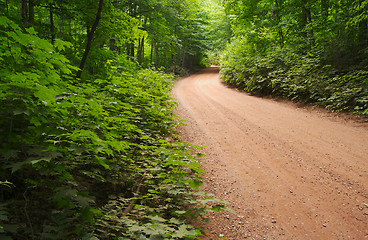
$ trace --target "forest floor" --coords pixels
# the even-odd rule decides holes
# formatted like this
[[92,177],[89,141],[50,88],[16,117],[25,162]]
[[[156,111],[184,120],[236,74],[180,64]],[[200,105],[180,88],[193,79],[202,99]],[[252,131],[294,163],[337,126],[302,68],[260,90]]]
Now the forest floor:
[[172,92],[178,103],[177,114],[183,119],[187,120],[188,125],[179,127],[179,135],[182,141],[186,141],[196,145],[207,146],[201,152],[207,155],[201,159],[202,168],[207,171],[203,176],[205,184],[202,190],[228,202],[234,213],[228,212],[212,213],[208,215],[211,222],[207,227],[212,228],[202,240],[226,238],[231,239],[368,239],[368,207],[364,205],[368,200],[368,123],[347,115],[330,113],[322,109],[299,105],[281,100],[255,97],[240,91],[226,87],[220,80],[217,68],[212,67],[178,81]]

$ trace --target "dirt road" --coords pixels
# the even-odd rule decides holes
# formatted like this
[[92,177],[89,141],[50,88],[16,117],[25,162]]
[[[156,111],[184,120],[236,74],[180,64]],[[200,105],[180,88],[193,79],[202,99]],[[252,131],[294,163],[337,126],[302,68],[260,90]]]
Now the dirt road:
[[210,214],[212,232],[201,239],[217,239],[222,235],[228,239],[364,239],[368,239],[368,208],[363,204],[368,202],[368,128],[367,123],[350,120],[345,117],[309,107],[298,107],[294,104],[251,96],[245,93],[229,88],[222,84],[216,68],[209,68],[201,72],[181,80],[176,85],[172,93],[178,102],[178,113],[189,125],[180,129],[182,140],[198,145],[208,146],[203,151],[207,156],[202,159],[202,167],[208,172],[203,176],[206,184],[205,191],[213,193],[219,198],[229,201],[234,213]]

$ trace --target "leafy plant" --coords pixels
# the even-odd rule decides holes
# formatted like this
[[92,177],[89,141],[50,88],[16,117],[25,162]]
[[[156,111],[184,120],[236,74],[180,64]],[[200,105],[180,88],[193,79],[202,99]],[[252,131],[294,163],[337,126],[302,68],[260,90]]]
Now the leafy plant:
[[121,56],[116,56],[105,62],[105,78],[96,78],[77,80],[71,77],[77,70],[60,52],[70,47],[69,43],[55,39],[54,45],[38,37],[32,28],[22,29],[8,18],[0,17],[1,54],[0,63],[0,107],[1,113],[0,130],[4,139],[0,147],[0,195],[3,203],[0,207],[0,237],[8,239],[111,239],[115,238],[142,239],[172,239],[195,238],[202,233],[186,220],[200,218],[206,211],[223,209],[224,203],[204,194],[195,191],[202,183],[199,174],[203,172],[199,167],[198,159],[189,152],[194,146],[174,141],[176,118],[172,111],[176,105],[169,95],[174,76],[156,71],[139,69],[134,63]]

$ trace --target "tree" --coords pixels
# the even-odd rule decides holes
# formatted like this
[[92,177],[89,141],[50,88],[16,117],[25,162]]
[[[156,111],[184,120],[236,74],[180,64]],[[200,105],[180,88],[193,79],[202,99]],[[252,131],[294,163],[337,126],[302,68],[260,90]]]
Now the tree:
[[100,20],[104,2],[103,0],[99,0],[98,7],[96,15],[96,18],[91,28],[89,29],[87,29],[87,42],[85,50],[80,64],[79,67],[80,70],[77,73],[76,78],[80,78],[83,70],[89,53],[91,49],[92,42],[94,38],[94,35]]

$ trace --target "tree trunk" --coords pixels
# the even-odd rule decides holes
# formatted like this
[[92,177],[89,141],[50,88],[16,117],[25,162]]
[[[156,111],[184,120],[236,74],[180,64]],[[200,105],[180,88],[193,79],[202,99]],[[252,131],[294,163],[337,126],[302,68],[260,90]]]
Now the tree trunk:
[[27,23],[28,15],[28,7],[27,0],[22,0],[22,3],[20,11],[22,20],[25,23]]
[[68,24],[69,22],[69,34],[72,38],[73,37],[72,32],[72,20],[70,17]]
[[145,64],[144,63],[145,53],[145,45],[144,47],[145,43],[145,37],[142,38],[142,41],[141,45],[142,43],[141,50],[141,65]]
[[358,27],[358,39],[359,49],[362,50],[368,47],[368,23],[366,19],[360,21]]
[[313,29],[309,26],[310,27],[309,31],[306,29],[305,29],[308,25],[312,23],[311,11],[309,7],[307,6],[308,4],[308,0],[302,0],[302,22],[303,34],[304,38],[306,38],[310,44],[310,45],[314,45],[314,36]]
[[84,67],[89,53],[92,45],[93,37],[94,39],[94,34],[97,28],[99,22],[101,18],[101,15],[103,7],[103,0],[99,0],[98,10],[97,11],[96,18],[92,27],[88,33],[87,36],[87,42],[85,50],[79,67],[80,70],[77,73],[76,78],[80,78]]
[[129,44],[130,46],[130,54],[131,52],[130,57],[133,62],[134,61],[135,53],[135,47],[134,42],[133,42]]
[[9,11],[8,0],[6,0],[6,11],[8,17],[9,15]]
[[144,57],[144,45],[145,37],[142,37],[142,39],[139,38],[138,41],[138,50],[137,54],[138,62],[141,66],[142,65]]
[[141,59],[141,38],[138,38],[138,42],[137,57],[138,63],[140,63]]
[[[368,47],[368,20],[366,19],[361,19],[358,25],[358,42],[359,50],[363,50]],[[364,10],[365,11],[367,10],[363,8],[365,7],[360,6],[362,10],[359,11],[359,13],[364,14]],[[362,0],[360,0],[360,5],[362,5],[364,1]]]
[[158,48],[158,44],[156,41],[155,46],[155,67],[158,68],[159,64],[159,53]]
[[186,62],[185,64],[186,60],[186,56],[185,49],[183,51],[182,65],[182,68],[185,68]]
[[28,3],[28,20],[30,25],[34,25],[34,0],[29,0]]
[[281,6],[282,8],[280,1],[281,0],[275,0],[276,10],[276,15],[278,27],[279,43],[281,48],[283,48],[284,42],[284,36],[282,27],[280,26],[281,20],[280,11],[281,13]]
[[53,11],[53,7],[52,3],[50,3],[49,8],[50,25],[51,39],[51,43],[54,44],[55,38],[55,31],[54,22]]
[[171,45],[171,57],[172,67],[172,71],[175,75],[176,67],[175,56],[172,42]]
[[154,47],[155,43],[154,34],[153,35],[153,39],[152,40],[151,47],[150,62],[150,66],[154,65],[153,64],[153,59]]

